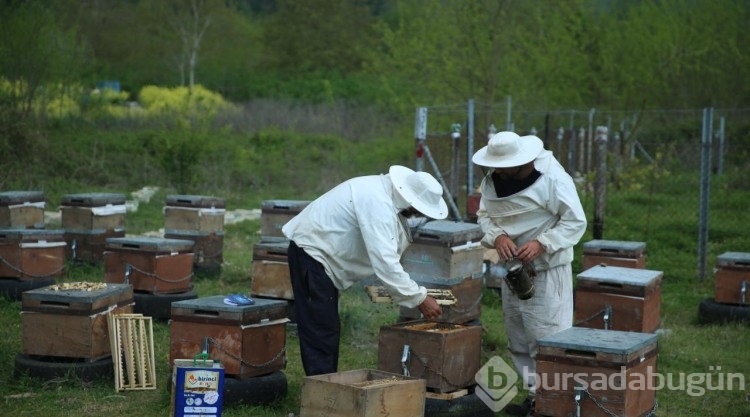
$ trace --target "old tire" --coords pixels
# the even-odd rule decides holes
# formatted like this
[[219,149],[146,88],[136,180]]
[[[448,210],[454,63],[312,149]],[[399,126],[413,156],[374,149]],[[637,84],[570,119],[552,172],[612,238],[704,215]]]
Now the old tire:
[[288,389],[288,384],[285,374],[281,371],[277,371],[266,375],[253,377],[243,379],[231,378],[227,377],[224,381],[223,400],[223,405],[243,404],[248,405],[263,405],[271,403],[280,398],[286,396]]
[[197,293],[193,290],[181,293],[167,294],[134,293],[134,313],[138,313],[159,320],[167,320],[171,318],[171,306],[172,302],[194,299],[198,298]]
[[28,280],[8,279],[0,279],[0,296],[4,296],[12,301],[21,301],[23,292],[40,288],[55,284],[55,279]]
[[464,416],[469,417],[492,417],[496,414],[473,392],[464,396],[451,400],[441,400],[427,397],[425,401],[425,417],[460,417]]
[[699,306],[698,317],[699,324],[724,324],[734,322],[750,324],[750,306],[744,305],[725,304],[716,302],[714,298],[707,298],[702,300]]
[[14,376],[19,377],[23,375],[27,375],[34,378],[45,380],[50,380],[65,377],[72,374],[81,380],[87,382],[103,379],[110,379],[114,377],[113,362],[111,356],[91,362],[87,362],[80,359],[19,354],[15,358]]

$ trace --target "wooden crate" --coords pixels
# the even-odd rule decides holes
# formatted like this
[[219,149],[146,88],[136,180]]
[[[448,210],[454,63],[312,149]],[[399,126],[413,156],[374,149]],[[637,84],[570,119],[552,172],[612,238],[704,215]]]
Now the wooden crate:
[[602,265],[598,265],[584,271],[577,276],[575,296],[574,323],[579,327],[652,333],[660,327],[661,288],[663,272],[651,270]]
[[53,279],[63,276],[65,261],[65,243],[62,230],[34,229],[1,229],[0,234],[0,278],[12,278],[27,281]]
[[305,377],[303,380],[300,409],[300,417],[315,417],[319,416],[338,417],[423,417],[425,410],[425,380],[372,369],[359,369],[336,373]]
[[117,228],[113,229],[100,229],[72,231],[64,230],[64,238],[66,242],[66,258],[76,262],[101,263],[104,258],[106,239],[111,238],[125,237],[125,228]]
[[736,252],[725,252],[717,257],[716,263],[715,282],[715,300],[717,303],[746,305],[750,300],[750,253]]
[[39,191],[9,191],[0,193],[0,229],[29,228],[44,229],[44,212],[45,206],[44,193]]
[[166,229],[163,237],[167,239],[188,240],[194,243],[193,249],[194,257],[194,269],[200,269],[208,271],[215,270],[220,270],[223,260],[223,251],[224,231],[214,232],[207,232],[183,230],[174,230]]
[[582,244],[583,252],[583,271],[597,265],[605,265],[633,268],[646,269],[646,242],[628,241],[598,240],[592,240]]
[[165,229],[213,233],[222,232],[226,213],[224,200],[218,197],[195,195],[168,195],[166,199],[166,204],[164,208],[165,218]]
[[284,238],[265,238],[253,246],[252,276],[251,285],[251,294],[256,296],[267,297],[289,300],[294,300],[294,295],[292,287],[288,262],[288,254],[289,240]]
[[412,229],[413,241],[401,256],[401,264],[413,279],[425,280],[438,279],[448,280],[461,279],[468,277],[481,277],[483,272],[483,263],[484,249],[480,243],[483,234],[479,225],[470,223],[441,220],[435,220],[426,223],[419,227]]
[[410,376],[426,379],[426,387],[440,393],[456,391],[476,384],[474,378],[481,365],[481,326],[431,322],[419,320],[380,327],[378,351],[378,369],[388,372],[403,373],[402,358],[405,344],[409,346],[409,356],[406,362]]
[[214,360],[220,360],[224,366],[226,374],[241,379],[268,374],[285,368],[286,330],[286,301],[254,298],[255,304],[247,306],[232,306],[224,303],[224,296],[213,296],[174,302],[171,306],[170,345],[170,363],[179,358],[192,357],[201,352],[205,337],[208,338],[210,355]]
[[132,286],[123,284],[88,283],[63,283],[24,292],[22,296],[22,311],[23,353],[29,355],[76,358],[94,361],[111,355],[107,314],[132,314],[134,304]]
[[104,256],[105,282],[116,283],[130,283],[135,291],[155,294],[176,293],[190,291],[192,287],[193,265],[194,255],[192,251],[193,241],[160,238],[156,237],[125,237],[123,238],[110,238],[106,240]]
[[[594,417],[639,417],[649,415],[655,405],[654,378],[658,353],[657,335],[647,333],[629,332],[574,327],[537,340],[538,352],[536,358],[537,384],[535,410],[535,416],[559,417],[576,415],[576,383],[585,383],[588,393],[583,392],[580,402],[580,415]],[[594,401],[610,412],[602,410]]]
[[110,230],[115,229],[124,229],[124,222],[126,213],[125,198],[124,194],[110,193],[84,193],[63,195],[60,208],[62,228],[72,232],[88,231],[98,229]]
[[261,235],[265,237],[285,237],[281,230],[284,225],[295,216],[301,212],[310,202],[302,200],[267,200],[262,202],[261,207]]
[[[434,321],[461,324],[480,319],[481,315],[481,303],[483,286],[482,277],[479,278],[466,278],[453,285],[437,284],[433,282],[421,281],[417,281],[418,284],[427,288],[436,289],[449,289],[457,299],[457,303],[453,305],[442,306],[443,314]],[[411,320],[423,318],[418,308],[409,308],[400,306],[400,317],[404,319]]]

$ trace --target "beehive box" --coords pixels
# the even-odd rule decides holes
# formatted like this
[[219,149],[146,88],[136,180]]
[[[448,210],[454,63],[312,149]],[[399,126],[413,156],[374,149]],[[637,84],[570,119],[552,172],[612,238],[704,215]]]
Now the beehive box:
[[0,277],[31,281],[54,278],[62,276],[65,264],[65,243],[62,230],[28,229],[1,229],[0,234]]
[[423,417],[425,410],[425,380],[372,369],[359,369],[343,372],[304,377],[301,398],[300,417],[315,417],[319,416],[336,417]]
[[736,252],[725,252],[717,257],[716,263],[715,282],[715,299],[716,303],[746,305],[750,300],[750,253]]
[[584,271],[577,276],[575,298],[574,320],[576,326],[602,329],[654,333],[660,325],[661,287],[663,274],[661,271],[602,265],[598,265]]
[[289,300],[294,300],[294,296],[290,276],[288,261],[288,254],[289,240],[281,238],[265,238],[253,246],[251,294],[264,297],[268,297]]
[[125,228],[117,228],[113,229],[75,230],[64,230],[64,238],[67,244],[66,249],[66,258],[76,262],[101,263],[104,258],[106,239],[110,238],[125,237]]
[[125,198],[124,194],[112,193],[84,193],[80,194],[70,194],[62,196],[60,209],[62,226],[66,231],[77,232],[99,229],[111,230],[116,229],[124,229],[124,222],[126,213]]
[[[449,285],[423,281],[418,281],[416,283],[429,289],[449,289],[458,301],[453,305],[442,306],[443,314],[434,321],[461,324],[480,319],[481,315],[481,304],[483,283],[481,278],[466,278],[455,284]],[[400,306],[400,318],[412,320],[423,318],[418,308],[409,308]]]
[[127,274],[127,282],[131,284],[135,291],[157,294],[186,292],[192,288],[193,262],[194,255],[192,251],[193,241],[160,238],[156,237],[125,237],[123,238],[108,238],[105,243],[104,262],[105,282],[116,283],[125,283]]
[[210,355],[214,360],[220,360],[224,365],[226,374],[241,379],[268,374],[284,368],[286,363],[285,351],[286,345],[286,301],[280,300],[254,299],[255,304],[246,306],[232,306],[224,303],[224,296],[213,296],[175,302],[171,306],[170,343],[170,363],[175,359],[189,357],[201,352],[204,338],[208,338]]
[[441,220],[437,220],[428,222],[417,228],[412,229],[413,241],[409,247],[402,253],[401,263],[405,270],[415,279],[438,279],[449,280],[482,276],[484,249],[480,244],[483,234],[479,225],[470,223]]
[[94,361],[111,355],[111,350],[107,320],[107,314],[128,314],[133,312],[133,291],[131,285],[81,282],[57,284],[24,292],[22,296],[22,309],[23,353],[29,355],[76,358]]
[[409,355],[406,365],[411,376],[425,379],[427,388],[439,393],[453,392],[476,384],[474,378],[481,365],[481,326],[477,326],[416,320],[380,327],[378,351],[378,369],[388,372],[402,373],[402,358],[405,344],[409,346]]
[[261,207],[261,235],[265,237],[285,237],[281,230],[284,225],[295,216],[301,212],[310,202],[301,200],[267,200],[262,202]]
[[223,253],[224,231],[213,232],[209,232],[182,230],[174,230],[166,229],[163,237],[167,239],[187,240],[193,242],[194,264],[194,270],[209,273],[216,273],[220,272],[223,261]]
[[165,229],[170,230],[178,230],[213,233],[222,232],[226,213],[224,200],[218,197],[197,195],[168,195],[166,198],[166,204],[164,208],[165,220]]
[[0,229],[25,229],[33,228],[40,229],[44,228],[44,212],[45,206],[44,193],[39,191],[9,191],[0,193]]
[[605,240],[592,240],[582,244],[583,252],[583,271],[594,266],[604,264],[604,265],[646,269],[646,242]]
[[649,415],[655,405],[654,378],[658,353],[658,337],[654,334],[573,327],[538,340],[538,352],[536,358],[537,384],[535,410],[535,416],[556,417],[576,415],[576,384],[584,381],[589,393],[583,393],[580,404],[582,416],[601,417],[619,416],[624,417],[637,417]]

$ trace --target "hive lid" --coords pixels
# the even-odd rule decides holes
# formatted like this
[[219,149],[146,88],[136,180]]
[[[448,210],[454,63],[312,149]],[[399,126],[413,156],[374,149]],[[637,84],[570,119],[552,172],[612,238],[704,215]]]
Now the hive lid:
[[412,228],[412,232],[414,243],[444,243],[451,244],[455,243],[459,244],[469,242],[473,242],[481,240],[483,236],[483,232],[478,224],[465,222],[461,222],[446,220],[433,220],[425,223],[416,228]]
[[33,311],[72,314],[90,314],[124,303],[133,302],[133,287],[129,284],[122,284],[95,282],[68,282],[66,283],[56,284],[32,290],[26,291],[22,294],[22,307],[24,311]]
[[171,252],[192,251],[194,244],[193,240],[172,239],[148,236],[137,236],[135,237],[113,237],[105,239],[105,244],[108,249],[116,248],[120,249],[141,251],[158,252]]
[[10,229],[0,229],[0,239],[15,241],[19,240],[27,241],[50,240],[54,240],[56,241],[63,240],[64,236],[64,230],[60,229],[29,229],[14,228]]
[[744,252],[725,252],[717,257],[717,264],[721,266],[728,265],[737,265],[741,266],[750,267],[750,253]]
[[125,195],[118,193],[81,193],[79,194],[71,194],[63,195],[61,199],[61,204],[67,206],[93,207],[97,207],[109,205],[118,205],[125,204]]
[[290,240],[285,238],[279,238],[278,240],[274,239],[263,239],[254,245],[254,249],[263,250],[271,250],[271,251],[287,253],[288,251]]
[[607,330],[579,327],[572,327],[551,335],[538,339],[537,344],[541,347],[550,347],[575,350],[580,351],[610,353],[615,354],[625,354],[635,352],[650,345],[655,345],[658,340],[658,335],[651,333],[630,332],[613,330]]
[[17,204],[44,202],[44,193],[41,191],[9,191],[5,192],[0,192],[0,206],[7,206]]
[[250,311],[258,311],[281,308],[285,309],[288,301],[282,300],[251,297],[255,303],[251,305],[241,305],[235,306],[226,304],[224,301],[225,295],[219,295],[173,302],[171,305],[172,309],[180,309],[204,311],[223,312],[228,312],[232,313]]
[[306,207],[310,202],[305,200],[266,200],[261,203],[261,207],[262,211],[288,211],[292,212],[296,211],[300,211]]
[[224,199],[215,196],[195,195],[168,195],[166,198],[166,206],[184,207],[205,208],[225,208],[225,203]]
[[636,286],[645,286],[662,278],[664,272],[654,270],[631,268],[603,265],[597,265],[578,274],[576,278],[594,281]]
[[582,244],[582,246],[585,251],[593,251],[597,252],[603,250],[611,250],[619,252],[643,252],[646,248],[646,242],[630,241],[602,240],[591,240]]

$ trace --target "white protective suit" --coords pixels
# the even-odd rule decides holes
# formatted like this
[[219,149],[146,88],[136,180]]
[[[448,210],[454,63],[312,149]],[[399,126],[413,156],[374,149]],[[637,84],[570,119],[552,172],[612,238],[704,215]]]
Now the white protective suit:
[[423,302],[427,294],[426,288],[416,284],[404,270],[400,262],[401,256],[410,243],[411,237],[406,219],[398,213],[409,206],[395,190],[389,174],[353,178],[340,184],[306,206],[302,211],[283,226],[282,231],[287,238],[292,240],[310,256],[322,264],[335,287],[341,291],[362,280],[376,277],[388,288],[391,295],[397,303],[408,308],[415,308]]
[[535,375],[536,340],[572,326],[573,316],[572,263],[574,252],[573,248],[584,234],[587,224],[585,215],[573,180],[549,151],[542,151],[534,161],[534,168],[542,174],[531,186],[511,196],[498,198],[490,173],[482,181],[480,206],[477,212],[478,220],[484,233],[482,243],[485,247],[494,248],[495,239],[504,233],[519,247],[532,240],[538,240],[545,250],[533,263],[538,275],[535,280],[535,294],[531,299],[523,301],[514,296],[504,281],[502,288],[504,319],[509,340],[509,348],[514,364],[533,396],[536,384]]

